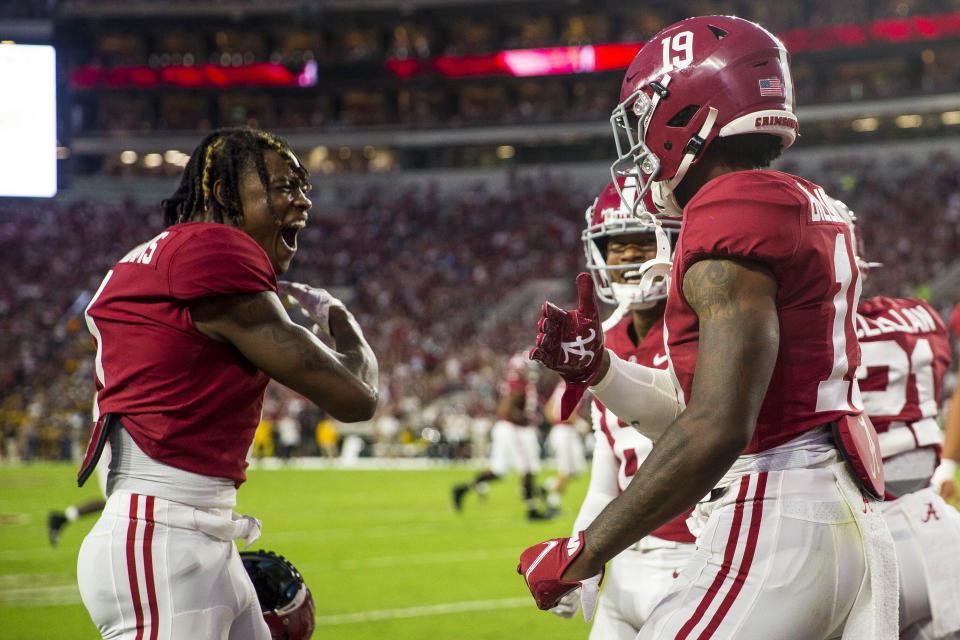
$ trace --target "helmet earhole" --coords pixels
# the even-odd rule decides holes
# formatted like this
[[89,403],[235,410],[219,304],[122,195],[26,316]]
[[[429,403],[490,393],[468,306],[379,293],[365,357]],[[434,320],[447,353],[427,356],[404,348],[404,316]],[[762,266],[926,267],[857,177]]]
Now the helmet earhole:
[[668,140],[664,142],[664,148],[667,150],[671,150],[672,148],[672,143]]

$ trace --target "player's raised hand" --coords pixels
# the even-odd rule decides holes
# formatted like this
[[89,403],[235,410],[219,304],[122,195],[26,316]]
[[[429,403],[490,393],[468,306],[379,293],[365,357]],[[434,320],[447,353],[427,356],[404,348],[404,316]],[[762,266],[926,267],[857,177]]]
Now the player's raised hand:
[[538,326],[536,345],[529,353],[530,358],[559,373],[567,383],[561,402],[561,419],[566,420],[576,406],[588,386],[599,372],[603,358],[604,338],[598,311],[593,281],[588,273],[582,272],[577,278],[579,305],[576,310],[564,310],[549,302],[544,302]]
[[319,332],[329,336],[331,333],[329,321],[330,308],[337,307],[345,308],[342,302],[324,289],[294,282],[280,281],[278,285],[281,298],[287,297],[300,306],[303,310],[315,323],[314,332]]
[[584,548],[583,531],[573,537],[548,540],[528,548],[521,555],[517,571],[524,579],[538,606],[542,610],[552,609],[558,606],[566,595],[579,588],[585,622],[591,621],[595,610],[604,573],[604,569],[594,576],[580,581],[564,581],[560,579],[566,569]]

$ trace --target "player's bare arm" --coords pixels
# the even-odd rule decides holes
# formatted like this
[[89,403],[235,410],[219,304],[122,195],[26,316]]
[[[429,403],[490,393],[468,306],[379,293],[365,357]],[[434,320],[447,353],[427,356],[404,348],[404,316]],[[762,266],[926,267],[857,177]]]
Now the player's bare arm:
[[526,399],[525,394],[521,392],[510,392],[502,397],[498,403],[497,410],[497,414],[498,418],[509,420],[515,424],[526,424],[527,420],[525,409]]
[[944,425],[944,442],[941,457],[941,464],[934,476],[934,487],[938,484],[941,497],[956,504],[960,499],[960,494],[956,480],[956,473],[957,463],[960,459],[960,382],[954,389]]
[[684,278],[683,293],[700,320],[700,343],[690,402],[679,418],[668,428],[625,491],[605,508],[585,532],[585,549],[564,573],[563,580],[580,580],[597,574],[605,563],[623,549],[684,511],[710,491],[750,441],[778,353],[779,325],[775,301],[778,283],[769,270],[758,264],[734,260],[703,260],[690,267]]
[[378,365],[374,354],[350,312],[342,307],[331,308],[329,321],[336,348],[332,350],[309,331],[290,320],[277,295],[271,291],[197,301],[191,308],[194,323],[198,330],[213,338],[230,342],[253,364],[279,382],[302,394],[339,420],[348,422],[369,419],[375,411],[378,397]]

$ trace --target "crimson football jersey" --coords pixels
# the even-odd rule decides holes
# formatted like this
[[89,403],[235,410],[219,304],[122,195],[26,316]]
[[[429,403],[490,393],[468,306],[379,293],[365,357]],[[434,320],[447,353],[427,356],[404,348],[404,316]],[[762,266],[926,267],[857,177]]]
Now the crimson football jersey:
[[951,362],[951,349],[948,329],[936,311],[922,299],[875,297],[862,301],[857,308],[856,326],[862,354],[862,362],[857,372],[865,410],[879,433],[887,432],[892,421],[911,423],[926,418],[935,418],[938,412],[942,380]]
[[953,331],[955,335],[960,336],[960,302],[954,308],[951,313],[950,319],[949,321],[951,330]]
[[259,421],[268,376],[246,360],[232,344],[216,341],[197,330],[191,318],[190,303],[202,298],[277,290],[277,278],[266,253],[249,235],[228,225],[209,223],[183,223],[168,228],[152,240],[133,249],[110,270],[86,310],[86,322],[97,346],[96,369],[98,390],[94,414],[115,413],[141,449],[152,458],[174,467],[205,475],[232,479],[238,484],[245,480],[246,457]]
[[[641,462],[652,450],[653,443],[629,424],[622,421],[594,397],[593,427],[608,443],[619,466],[617,482],[620,493],[627,487]],[[668,361],[663,344],[663,326],[660,321],[652,327],[639,345],[635,345],[631,337],[632,316],[628,314],[621,321],[605,334],[605,346],[624,360],[659,369],[665,369]],[[650,535],[677,542],[693,543],[695,539],[685,524],[691,509],[654,531]]]
[[860,359],[854,326],[854,314],[860,291],[860,281],[848,221],[819,186],[798,177],[780,172],[750,170],[729,173],[709,181],[685,207],[683,224],[675,255],[672,282],[665,315],[668,351],[672,368],[680,384],[685,401],[689,401],[699,342],[698,318],[683,295],[682,286],[686,271],[699,260],[711,258],[739,258],[764,264],[778,281],[776,302],[780,331],[778,356],[751,441],[744,453],[753,453],[773,448],[811,429],[848,414],[858,413],[862,408],[854,375]]

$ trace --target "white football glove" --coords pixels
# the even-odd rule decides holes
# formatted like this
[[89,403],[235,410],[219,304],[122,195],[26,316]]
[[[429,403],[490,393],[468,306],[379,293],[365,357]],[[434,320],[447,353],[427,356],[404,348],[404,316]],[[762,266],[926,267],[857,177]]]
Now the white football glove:
[[957,484],[956,480],[957,462],[949,459],[943,458],[931,477],[930,483],[931,487],[941,495],[944,499],[948,500],[957,498]]
[[578,588],[564,595],[556,606],[548,610],[560,617],[567,619],[574,617],[580,608],[580,589]]
[[324,289],[294,282],[280,281],[279,286],[280,295],[290,304],[295,304],[301,307],[305,314],[315,322],[312,331],[318,335],[322,334],[330,336],[329,317],[330,309],[335,306],[345,308],[344,304]]

